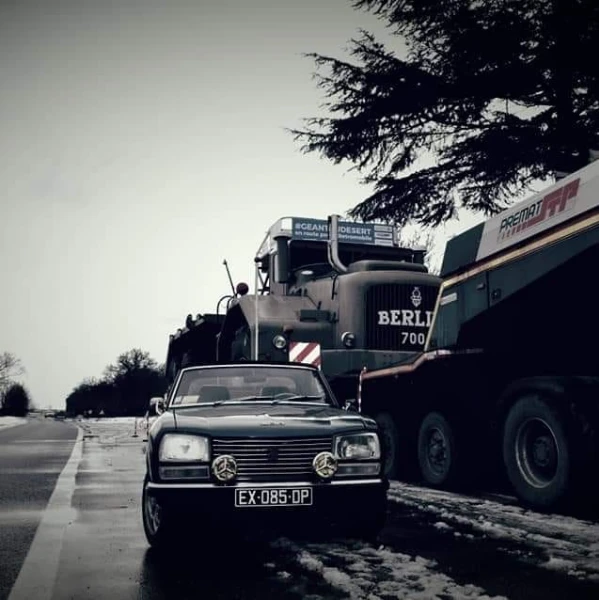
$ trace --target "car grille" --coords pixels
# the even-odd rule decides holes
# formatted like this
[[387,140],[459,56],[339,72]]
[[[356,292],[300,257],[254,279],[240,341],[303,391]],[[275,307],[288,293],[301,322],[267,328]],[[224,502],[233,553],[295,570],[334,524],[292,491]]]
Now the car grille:
[[257,439],[214,439],[212,443],[213,458],[225,454],[232,455],[236,460],[238,467],[237,481],[253,481],[257,482],[272,481],[302,481],[313,474],[312,461],[317,454],[323,451],[332,451],[332,439],[328,437],[313,438]]

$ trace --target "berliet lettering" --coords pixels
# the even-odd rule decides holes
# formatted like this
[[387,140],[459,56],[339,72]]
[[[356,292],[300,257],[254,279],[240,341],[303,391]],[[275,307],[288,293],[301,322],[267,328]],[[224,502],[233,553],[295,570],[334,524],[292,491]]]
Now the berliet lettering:
[[430,327],[433,315],[433,311],[426,311],[405,309],[378,310],[378,325],[404,326],[417,327]]

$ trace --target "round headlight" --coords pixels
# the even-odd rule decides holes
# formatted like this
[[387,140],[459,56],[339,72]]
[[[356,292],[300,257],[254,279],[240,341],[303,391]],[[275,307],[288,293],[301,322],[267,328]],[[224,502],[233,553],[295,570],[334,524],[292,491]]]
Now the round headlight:
[[346,348],[353,348],[355,345],[356,341],[356,337],[354,333],[350,332],[346,332],[341,335],[341,340],[343,344]]
[[212,471],[215,477],[222,482],[227,482],[233,480],[237,474],[237,464],[233,456],[227,455],[221,455],[212,461]]
[[348,434],[337,436],[334,443],[334,455],[338,458],[344,460],[367,459],[378,460],[380,457],[380,443],[377,434],[373,432],[365,432],[356,434]]
[[317,454],[313,461],[313,466],[314,470],[319,477],[325,480],[331,479],[337,471],[338,463],[333,454],[329,452],[322,452]]
[[276,335],[275,337],[274,335],[272,342],[275,347],[276,348],[280,350],[284,349],[286,347],[287,343],[287,342],[286,338],[282,335]]

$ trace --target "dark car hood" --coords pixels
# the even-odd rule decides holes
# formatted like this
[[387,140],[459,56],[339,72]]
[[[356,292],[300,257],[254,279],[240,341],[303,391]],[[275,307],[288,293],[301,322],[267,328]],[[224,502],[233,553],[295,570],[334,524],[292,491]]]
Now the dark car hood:
[[200,430],[211,435],[232,436],[276,437],[297,435],[301,436],[312,435],[316,436],[329,435],[342,431],[370,429],[375,426],[373,421],[358,414],[345,411],[328,405],[320,406],[305,404],[279,404],[275,405],[268,403],[248,402],[243,404],[235,404],[216,406],[202,406],[172,409],[174,419],[177,429],[186,430]]

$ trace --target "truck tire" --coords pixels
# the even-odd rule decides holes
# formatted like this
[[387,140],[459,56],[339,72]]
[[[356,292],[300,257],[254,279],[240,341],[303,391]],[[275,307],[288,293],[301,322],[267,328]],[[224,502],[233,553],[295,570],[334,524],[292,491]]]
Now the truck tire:
[[431,412],[425,416],[419,429],[417,446],[418,450],[418,461],[422,478],[426,484],[435,487],[448,487],[457,482],[458,468],[458,456],[455,438],[452,428],[443,415],[437,412]]
[[565,421],[559,411],[545,400],[536,396],[526,396],[517,401],[510,410],[504,425],[503,446],[503,455],[506,472],[516,494],[524,504],[539,509],[557,508],[566,503],[573,484],[573,440],[569,439],[564,425]]
[[399,475],[399,455],[398,451],[399,441],[399,437],[398,430],[393,417],[390,413],[382,412],[377,414],[374,418],[378,425],[381,431],[382,441],[383,463],[383,473],[390,479],[397,479]]

